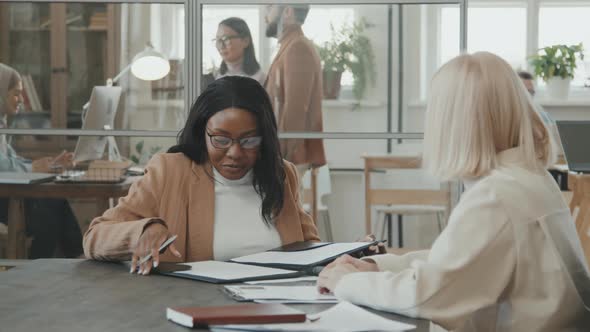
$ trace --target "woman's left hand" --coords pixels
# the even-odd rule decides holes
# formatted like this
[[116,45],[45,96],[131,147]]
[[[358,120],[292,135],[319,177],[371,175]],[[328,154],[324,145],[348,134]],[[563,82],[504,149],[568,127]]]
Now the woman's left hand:
[[334,291],[338,283],[345,275],[356,272],[375,272],[380,270],[374,262],[360,260],[347,255],[343,255],[325,267],[319,275],[317,284],[318,290],[321,294],[326,294]]

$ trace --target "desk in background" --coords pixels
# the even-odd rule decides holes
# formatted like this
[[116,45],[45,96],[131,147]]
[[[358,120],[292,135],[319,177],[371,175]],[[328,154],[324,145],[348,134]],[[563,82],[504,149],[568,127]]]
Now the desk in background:
[[73,183],[61,184],[52,182],[39,184],[0,184],[0,197],[9,198],[8,219],[7,259],[25,258],[25,249],[26,235],[24,202],[24,198],[94,198],[98,199],[98,210],[103,211],[109,208],[108,198],[116,198],[126,196],[131,184],[139,177],[128,177],[124,182],[112,184],[88,183]]
[[[40,259],[15,267],[0,274],[0,330],[15,331],[57,331],[61,332],[74,331],[188,331],[188,329],[167,321],[165,311],[168,306],[211,306],[236,304],[236,302],[225,295],[222,290],[223,286],[190,280],[156,275],[146,276],[131,275],[123,264],[92,261],[64,259]],[[370,310],[384,317],[416,325],[415,331],[429,331],[430,322],[382,312]],[[315,313],[329,308],[332,304],[306,304],[291,306],[308,313]]]

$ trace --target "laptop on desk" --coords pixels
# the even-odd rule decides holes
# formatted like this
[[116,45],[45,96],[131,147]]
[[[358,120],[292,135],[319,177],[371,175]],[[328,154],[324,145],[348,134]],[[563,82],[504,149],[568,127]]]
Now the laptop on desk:
[[566,160],[570,171],[585,173],[590,173],[590,121],[557,121],[556,123],[563,147]]
[[34,184],[51,181],[54,179],[55,175],[48,173],[32,173],[10,172],[0,172],[0,184]]

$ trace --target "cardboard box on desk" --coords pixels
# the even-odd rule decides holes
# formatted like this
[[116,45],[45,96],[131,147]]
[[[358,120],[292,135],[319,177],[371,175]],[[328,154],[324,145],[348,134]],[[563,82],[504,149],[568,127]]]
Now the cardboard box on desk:
[[95,160],[90,163],[88,169],[83,177],[85,179],[91,181],[96,181],[115,182],[124,179],[125,172],[131,165],[131,161],[121,161],[121,162],[102,160]]
[[125,181],[125,172],[131,165],[131,161],[126,161],[116,162],[104,160],[96,160],[88,163],[87,168],[83,166],[82,170],[68,170],[63,172],[63,174],[59,175],[56,180],[58,182],[82,182],[115,183]]

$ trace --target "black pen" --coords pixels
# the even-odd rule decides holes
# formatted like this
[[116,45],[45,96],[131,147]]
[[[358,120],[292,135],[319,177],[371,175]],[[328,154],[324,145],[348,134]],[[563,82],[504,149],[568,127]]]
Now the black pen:
[[[177,237],[177,235],[174,235],[169,238],[160,246],[159,251],[161,254]],[[143,264],[152,258],[152,256],[151,252],[145,256],[139,261],[138,266],[142,265]]]

